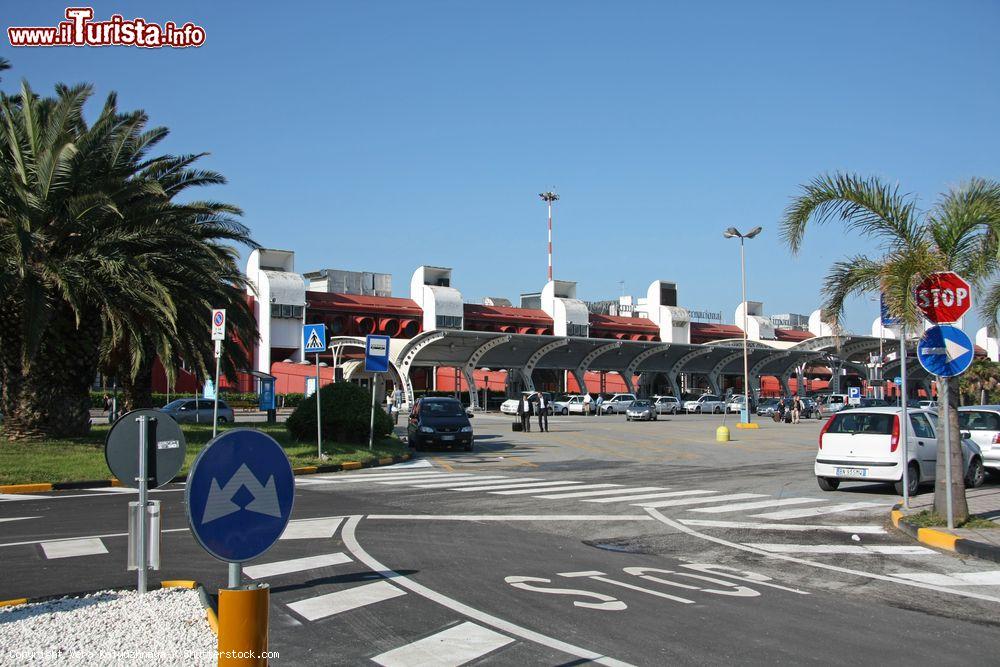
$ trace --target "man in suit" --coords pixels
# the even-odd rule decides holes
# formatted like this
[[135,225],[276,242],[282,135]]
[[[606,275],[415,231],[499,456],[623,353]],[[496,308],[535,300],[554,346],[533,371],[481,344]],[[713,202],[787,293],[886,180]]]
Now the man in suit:
[[522,430],[525,432],[530,432],[531,405],[528,394],[522,394],[522,395],[518,403],[517,413],[522,423]]
[[547,417],[550,406],[547,402],[543,393],[540,392],[536,394],[537,398],[538,412],[538,424],[540,432],[548,432],[548,422]]

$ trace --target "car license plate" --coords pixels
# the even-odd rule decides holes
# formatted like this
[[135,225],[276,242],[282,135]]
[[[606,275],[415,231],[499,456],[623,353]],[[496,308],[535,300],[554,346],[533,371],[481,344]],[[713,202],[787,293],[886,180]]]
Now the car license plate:
[[442,435],[441,438],[442,441],[450,441],[454,440],[455,436],[451,435]]
[[866,477],[868,473],[868,469],[858,468],[837,468],[836,471],[838,476],[849,477]]

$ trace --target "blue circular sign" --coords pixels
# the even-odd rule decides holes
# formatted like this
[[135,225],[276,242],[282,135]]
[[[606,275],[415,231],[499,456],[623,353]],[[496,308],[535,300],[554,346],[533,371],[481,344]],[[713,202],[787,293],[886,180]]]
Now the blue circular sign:
[[961,374],[971,365],[974,354],[974,345],[968,335],[956,327],[945,325],[939,325],[930,328],[926,331],[917,346],[917,353],[920,363],[929,373],[941,377],[951,377]]
[[249,429],[235,429],[216,437],[197,456],[188,475],[185,494],[190,528],[202,547],[216,558],[229,562],[243,562],[257,557],[271,547],[284,531],[291,515],[294,498],[294,476],[287,456],[279,444],[265,433]]

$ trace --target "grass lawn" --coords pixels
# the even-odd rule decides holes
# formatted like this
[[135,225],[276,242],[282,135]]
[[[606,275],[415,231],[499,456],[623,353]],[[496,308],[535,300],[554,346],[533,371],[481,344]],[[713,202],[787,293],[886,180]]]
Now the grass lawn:
[[[925,510],[912,515],[905,516],[906,521],[918,527],[943,527],[947,526],[947,521],[945,517],[935,514],[928,510]],[[996,523],[972,514],[965,523],[956,525],[956,528],[977,529],[985,529],[1000,528]]]
[[[93,425],[87,437],[37,442],[11,442],[0,437],[0,484],[15,484],[110,479],[111,475],[104,458],[104,444],[109,425]],[[267,433],[281,444],[294,467],[335,464],[350,461],[364,462],[383,457],[405,454],[409,451],[401,441],[394,437],[376,443],[371,451],[364,445],[324,442],[323,449],[329,460],[321,461],[316,455],[316,442],[304,443],[294,442],[283,424],[255,424],[220,425],[220,432],[237,428],[253,428]],[[180,474],[186,473],[196,455],[211,438],[211,425],[183,424],[182,428],[187,442],[186,460]]]

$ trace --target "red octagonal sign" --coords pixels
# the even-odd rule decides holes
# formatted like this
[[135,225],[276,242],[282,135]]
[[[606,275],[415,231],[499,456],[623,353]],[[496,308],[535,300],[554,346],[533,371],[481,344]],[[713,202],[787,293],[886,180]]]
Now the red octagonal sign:
[[955,323],[971,308],[972,300],[971,288],[968,282],[956,273],[948,271],[931,274],[922,281],[915,290],[916,304],[928,320],[936,324]]

